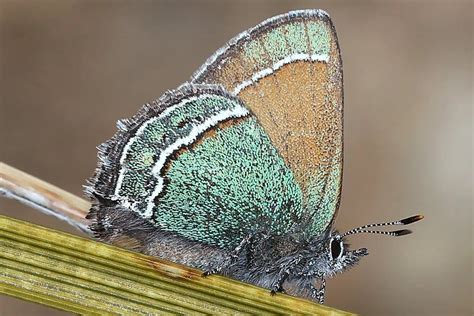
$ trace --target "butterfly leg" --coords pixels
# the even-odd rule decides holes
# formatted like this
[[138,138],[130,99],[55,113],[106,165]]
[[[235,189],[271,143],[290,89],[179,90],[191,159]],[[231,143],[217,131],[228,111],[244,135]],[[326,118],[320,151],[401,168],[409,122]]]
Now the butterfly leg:
[[286,279],[288,275],[289,274],[285,274],[281,276],[280,276],[275,283],[272,288],[270,293],[272,296],[276,295],[277,292],[284,293],[285,293],[285,291],[283,287],[283,284]]
[[271,294],[272,296],[276,294],[278,292],[285,293],[285,291],[283,287],[283,284],[289,275],[292,269],[298,265],[302,258],[301,256],[296,256],[298,257],[293,258],[282,266],[280,267],[280,271],[277,278],[273,284],[272,288],[271,289]]
[[254,236],[258,233],[251,233],[246,237],[245,237],[237,247],[231,252],[230,256],[230,260],[227,261],[227,262],[213,268],[204,272],[203,276],[207,277],[206,276],[218,273],[223,269],[231,265],[236,262],[243,250],[248,248],[252,248],[254,239]]
[[326,281],[323,277],[321,280],[321,285],[318,289],[315,285],[311,283],[310,285],[311,291],[311,298],[318,301],[320,305],[321,304],[324,304],[325,290],[326,285]]

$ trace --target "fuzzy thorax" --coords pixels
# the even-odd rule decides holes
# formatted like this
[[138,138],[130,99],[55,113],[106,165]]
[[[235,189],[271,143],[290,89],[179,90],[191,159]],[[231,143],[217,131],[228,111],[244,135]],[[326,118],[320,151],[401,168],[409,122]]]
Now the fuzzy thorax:
[[[346,270],[357,264],[362,256],[369,254],[365,248],[352,251],[336,231],[330,234],[324,234],[305,241],[295,239],[294,235],[278,236],[271,236],[264,233],[257,233],[249,244],[242,248],[235,262],[231,265],[221,270],[223,274],[276,291],[286,291],[291,294],[317,299],[314,295],[318,290],[317,284]],[[341,248],[334,247],[334,243],[338,243]]]

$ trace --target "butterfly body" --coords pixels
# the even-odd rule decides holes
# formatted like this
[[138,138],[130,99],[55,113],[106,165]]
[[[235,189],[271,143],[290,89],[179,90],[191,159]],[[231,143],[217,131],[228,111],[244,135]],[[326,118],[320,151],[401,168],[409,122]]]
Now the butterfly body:
[[219,273],[246,282],[269,289],[272,293],[284,291],[290,294],[310,298],[324,303],[325,280],[355,265],[367,252],[365,248],[351,251],[341,245],[340,256],[331,254],[331,243],[334,236],[338,236],[337,232],[329,232],[316,236],[309,236],[307,224],[303,221],[285,233],[279,235],[268,221],[248,230],[248,235],[234,248],[214,246],[159,229],[133,212],[113,205],[105,207],[103,205],[92,207],[89,217],[97,223],[91,227],[103,241],[154,256],[201,269],[210,274]]
[[204,270],[206,274],[219,273],[269,289],[273,292],[284,291],[324,302],[325,279],[351,267],[367,254],[366,248],[350,251],[344,241],[345,236],[337,233],[332,226],[339,205],[342,175],[342,64],[335,30],[327,14],[317,9],[291,12],[268,20],[240,34],[219,50],[192,76],[191,80],[144,107],[131,119],[119,121],[118,130],[114,137],[99,147],[99,165],[86,190],[93,204],[88,217],[92,222],[91,229],[103,241]]

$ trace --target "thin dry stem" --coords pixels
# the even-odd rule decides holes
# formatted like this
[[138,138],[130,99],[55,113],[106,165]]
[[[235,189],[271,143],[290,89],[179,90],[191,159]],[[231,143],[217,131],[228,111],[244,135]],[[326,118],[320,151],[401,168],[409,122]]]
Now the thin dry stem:
[[10,166],[0,161],[0,195],[17,200],[42,212],[59,218],[82,231],[91,234],[88,228],[89,222],[85,217],[88,212],[90,207],[90,203],[68,192],[28,174]]

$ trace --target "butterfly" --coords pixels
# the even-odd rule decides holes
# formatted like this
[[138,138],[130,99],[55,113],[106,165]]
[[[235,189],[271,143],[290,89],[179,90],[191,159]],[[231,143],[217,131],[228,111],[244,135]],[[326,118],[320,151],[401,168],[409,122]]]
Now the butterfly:
[[205,270],[204,275],[219,273],[269,289],[272,294],[283,291],[324,303],[326,279],[355,265],[368,253],[365,248],[350,250],[345,238],[355,233],[375,233],[396,236],[408,234],[410,230],[374,231],[369,227],[409,224],[423,218],[417,215],[398,221],[362,226],[341,234],[333,228],[340,201],[343,163],[343,82],[342,63],[336,32],[328,14],[320,10],[300,10],[273,17],[236,36],[209,58],[186,83],[146,105],[133,118],[117,121],[117,134],[99,147],[98,166],[85,191],[93,203],[87,218],[92,220],[91,229],[99,240]]

